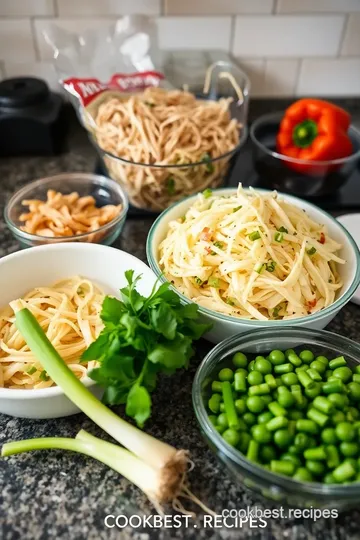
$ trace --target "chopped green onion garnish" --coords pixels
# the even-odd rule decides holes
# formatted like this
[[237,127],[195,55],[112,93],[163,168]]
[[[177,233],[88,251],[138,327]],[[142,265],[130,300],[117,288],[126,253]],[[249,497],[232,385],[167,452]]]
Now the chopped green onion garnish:
[[209,198],[212,194],[212,190],[208,188],[209,189],[205,189],[202,193],[202,194],[204,197],[205,198]]
[[145,103],[148,107],[152,107],[151,108],[155,106],[155,104],[148,101],[145,101]]
[[211,174],[212,173],[214,172],[214,167],[212,163],[211,162],[212,159],[210,154],[209,153],[205,153],[201,159],[201,161],[205,162],[206,164],[206,171]]
[[279,232],[277,232],[276,234],[275,232],[274,239],[275,241],[281,243],[283,240],[283,233]]
[[223,249],[224,244],[222,244],[224,243],[220,241],[216,241],[215,243],[214,241],[214,246],[220,248],[218,249]]
[[285,227],[282,226],[276,230],[280,231],[278,232],[286,233],[287,235],[288,231]]
[[219,282],[219,278],[211,277],[208,280],[208,284],[210,287],[219,288],[220,284]]
[[233,213],[235,213],[236,212],[242,208],[242,206],[239,206],[233,209]]
[[279,316],[279,311],[280,313],[281,308],[282,307],[278,306],[274,308],[273,313],[273,317],[276,318]]
[[40,373],[39,378],[39,379],[45,382],[49,380],[49,376],[48,376],[46,371],[44,370]]
[[194,279],[195,283],[200,286],[200,284],[201,286],[203,282],[200,278],[196,276]]
[[167,181],[167,190],[169,195],[173,195],[175,192],[175,182],[174,178],[170,177],[169,177]]
[[312,246],[312,247],[306,250],[308,255],[312,256],[313,255],[316,253],[316,248]]
[[32,366],[25,372],[30,375],[34,374],[37,370],[38,369],[34,366]]
[[257,263],[254,268],[254,271],[258,273],[259,275],[262,271],[264,266],[265,265],[261,263]]
[[259,231],[255,231],[251,233],[248,236],[251,241],[254,241],[261,238],[260,232]]
[[231,306],[234,306],[235,304],[235,303],[232,299],[228,297],[227,299],[226,297],[226,303]]
[[270,261],[266,264],[266,269],[267,271],[272,273],[273,272],[274,272],[276,266],[276,262],[272,260]]

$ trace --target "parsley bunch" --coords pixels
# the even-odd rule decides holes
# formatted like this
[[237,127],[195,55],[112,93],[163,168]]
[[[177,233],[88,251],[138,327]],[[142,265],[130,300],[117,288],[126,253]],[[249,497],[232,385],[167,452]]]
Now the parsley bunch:
[[145,297],[139,294],[135,287],[141,276],[134,277],[134,270],[128,270],[125,274],[128,285],[120,290],[121,300],[108,296],[103,301],[101,315],[104,327],[99,336],[82,355],[82,361],[96,360],[100,361],[100,366],[90,371],[89,376],[106,389],[102,400],[109,405],[126,404],[126,414],[134,418],[138,426],[142,427],[151,414],[151,400],[150,393],[155,389],[158,372],[171,374],[180,368],[187,367],[194,352],[191,343],[199,338],[212,327],[199,322],[198,308],[196,304],[181,305],[178,295],[169,289],[169,282],[159,286],[155,285],[149,297]]

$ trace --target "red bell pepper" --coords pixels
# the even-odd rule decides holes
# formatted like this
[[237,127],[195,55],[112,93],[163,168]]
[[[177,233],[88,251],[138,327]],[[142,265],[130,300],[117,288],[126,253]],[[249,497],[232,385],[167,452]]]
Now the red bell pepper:
[[277,152],[289,157],[314,162],[314,164],[296,163],[286,161],[287,166],[299,172],[306,174],[322,174],[334,169],[334,166],[324,164],[316,166],[316,162],[322,162],[346,157],[352,153],[353,149],[351,141],[347,133],[350,123],[350,115],[340,107],[326,101],[315,99],[300,99],[287,109],[281,122],[276,141]]

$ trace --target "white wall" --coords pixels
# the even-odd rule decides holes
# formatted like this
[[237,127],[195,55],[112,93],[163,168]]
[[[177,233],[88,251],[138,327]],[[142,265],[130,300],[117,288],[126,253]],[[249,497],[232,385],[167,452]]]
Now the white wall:
[[0,76],[7,77],[22,75],[32,75],[46,78],[53,88],[57,85],[56,77],[51,61],[51,53],[42,36],[42,30],[55,21],[65,28],[72,30],[108,24],[118,16],[133,13],[145,13],[156,17],[158,24],[160,44],[163,49],[221,49],[232,53],[239,61],[252,80],[252,95],[277,97],[294,95],[355,96],[360,95],[360,0],[0,0]]

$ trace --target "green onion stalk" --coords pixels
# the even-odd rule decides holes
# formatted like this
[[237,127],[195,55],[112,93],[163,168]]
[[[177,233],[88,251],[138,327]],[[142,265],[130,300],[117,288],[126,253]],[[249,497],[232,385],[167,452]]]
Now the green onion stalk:
[[191,498],[204,508],[201,502],[194,497],[186,486],[186,473],[190,462],[187,450],[178,450],[170,445],[156,439],[120,418],[96,398],[75,376],[52,345],[35,318],[29,310],[19,305],[16,314],[16,325],[34,355],[51,378],[64,392],[69,399],[91,419],[125,448],[99,439],[81,430],[75,438],[44,438],[13,442],[4,444],[2,448],[2,457],[31,450],[52,449],[64,449],[82,453],[101,461],[121,474],[140,488],[159,510],[164,503],[176,501],[179,496],[184,495]]

